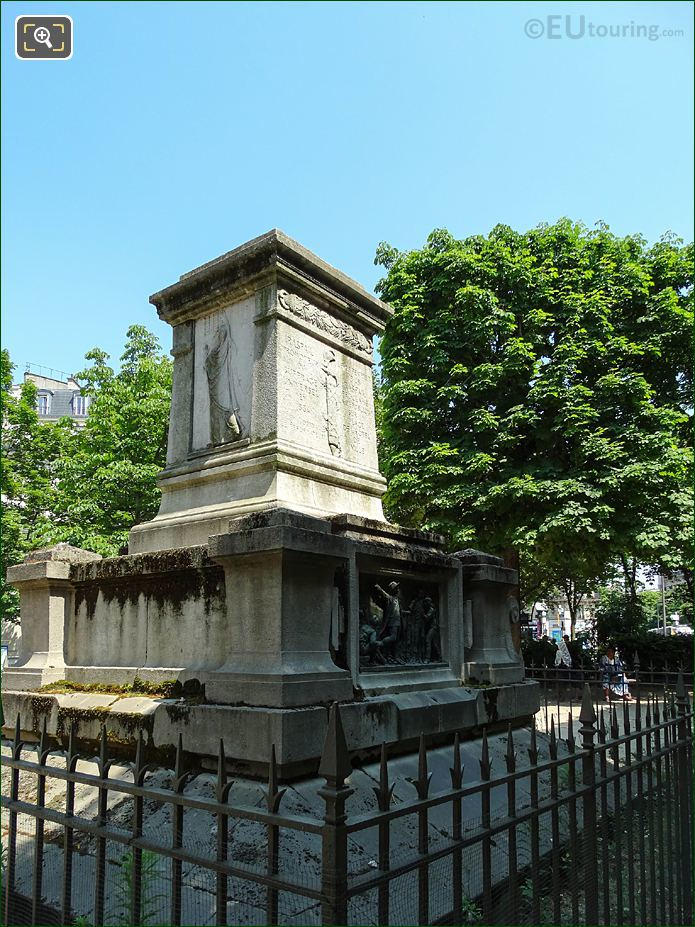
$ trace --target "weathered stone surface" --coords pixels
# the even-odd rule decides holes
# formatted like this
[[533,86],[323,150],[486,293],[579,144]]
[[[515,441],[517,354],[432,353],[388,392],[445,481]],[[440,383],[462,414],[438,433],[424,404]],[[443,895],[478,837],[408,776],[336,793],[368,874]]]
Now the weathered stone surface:
[[[380,506],[385,483],[378,471],[371,373],[371,337],[387,323],[391,309],[276,229],[188,274],[151,298],[161,317],[173,326],[174,373],[167,464],[161,476],[162,502],[157,518],[132,530],[129,556],[105,558],[64,545],[33,553],[7,573],[20,590],[23,633],[21,663],[3,675],[3,690],[30,690],[54,680],[115,685],[176,680],[187,685],[200,704],[124,699],[108,704],[70,702],[92,735],[100,712],[108,712],[108,727],[118,741],[129,742],[124,732],[143,726],[154,749],[170,749],[183,725],[188,751],[215,754],[221,725],[233,732],[236,764],[265,764],[271,742],[277,745],[280,763],[289,770],[316,761],[331,702],[345,704],[345,732],[352,750],[368,751],[386,738],[407,742],[423,733],[440,734],[531,714],[538,694],[523,683],[523,664],[511,638],[519,607],[511,595],[518,577],[496,557],[473,549],[449,555],[440,536],[386,523]],[[56,726],[68,709],[54,700]]]
[[25,562],[29,563],[52,560],[65,561],[72,563],[90,562],[102,559],[100,554],[78,548],[63,542],[48,548],[31,551],[26,555]]
[[[329,715],[329,706],[314,706],[290,709],[193,703],[181,700],[85,693],[53,694],[2,691],[7,735],[11,733],[18,712],[23,732],[38,737],[45,717],[49,734],[64,739],[73,725],[75,736],[82,743],[97,742],[102,723],[124,754],[132,757],[141,731],[148,754],[156,759],[172,755],[181,733],[184,750],[213,763],[222,737],[230,768],[261,777],[266,776],[271,746],[275,746],[280,775],[289,779],[315,771],[322,751]],[[353,754],[370,755],[382,743],[398,743],[403,750],[417,740],[422,732],[427,736],[480,731],[483,726],[531,717],[539,708],[539,686],[528,680],[521,684],[483,689],[457,687],[380,696],[370,699],[341,703],[341,718],[348,748]]]
[[462,565],[464,597],[463,607],[464,641],[466,653],[462,670],[463,680],[467,682],[500,685],[521,681],[524,677],[523,660],[514,647],[511,628],[511,622],[519,618],[518,601],[512,596],[518,581],[517,571],[502,566],[501,558],[471,550],[467,550],[455,555]]
[[167,465],[159,480],[163,495],[159,515],[149,524],[137,526],[131,533],[130,551],[139,552],[204,543],[210,535],[224,533],[229,516],[279,506],[314,514],[346,513],[382,518],[381,498],[386,485],[378,470],[371,375],[373,334],[382,329],[391,312],[390,308],[277,229],[183,276],[177,283],[150,297],[161,317],[174,326],[174,376]]
[[6,577],[20,592],[21,647],[18,664],[3,673],[3,687],[14,687],[22,689],[33,689],[65,677],[65,627],[74,611],[74,588],[69,578],[73,564],[100,560],[99,555],[61,544],[52,548],[31,552],[23,563],[9,568]]

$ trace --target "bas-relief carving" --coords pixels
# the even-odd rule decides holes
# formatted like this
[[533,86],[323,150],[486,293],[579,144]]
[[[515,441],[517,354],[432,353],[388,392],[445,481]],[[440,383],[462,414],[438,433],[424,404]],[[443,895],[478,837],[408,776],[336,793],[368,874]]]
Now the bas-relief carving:
[[195,337],[195,371],[192,443],[193,449],[218,446],[232,442],[246,436],[249,428],[252,350],[251,344],[246,344],[244,321],[236,306],[233,310],[224,310],[197,321]]
[[347,323],[335,318],[325,311],[313,305],[304,299],[281,288],[278,292],[278,301],[283,308],[314,327],[330,335],[349,347],[371,358],[372,348],[371,343],[367,337]]
[[[378,583],[371,584],[367,602],[359,609],[359,640],[360,666],[374,668],[389,665],[427,665],[442,662],[440,624],[436,602],[436,590],[419,586],[414,594],[406,589],[399,582],[391,581],[384,588]],[[382,614],[376,613],[373,605],[378,608]]]
[[231,368],[231,352],[236,349],[226,317],[221,315],[210,346],[205,344],[205,366],[208,389],[210,443],[214,446],[226,443],[240,437],[242,433],[239,417],[239,405],[235,395],[233,372]]
[[509,616],[511,641],[514,649],[512,656],[518,658],[521,653],[521,637],[520,614],[520,608],[518,600],[515,596],[511,595],[507,597],[507,605]]
[[342,451],[339,433],[340,386],[338,376],[339,366],[335,352],[329,349],[324,353],[323,366],[325,397],[325,410],[326,432],[329,449],[334,456],[341,456]]

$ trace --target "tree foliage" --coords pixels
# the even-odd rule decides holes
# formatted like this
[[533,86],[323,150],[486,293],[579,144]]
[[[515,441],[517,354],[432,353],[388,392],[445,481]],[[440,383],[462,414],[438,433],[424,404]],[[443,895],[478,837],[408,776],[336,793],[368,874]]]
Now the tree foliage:
[[18,592],[6,583],[6,571],[8,567],[22,559],[27,550],[40,544],[43,530],[49,516],[55,494],[57,464],[69,439],[73,426],[69,419],[55,424],[41,423],[37,413],[37,392],[34,383],[28,382],[22,384],[17,396],[12,393],[13,368],[8,351],[2,350],[0,380],[2,408],[2,455],[1,464],[2,486],[0,576],[0,606],[4,618],[15,621],[18,616]]
[[650,248],[640,236],[616,237],[605,225],[591,230],[565,219],[521,234],[499,225],[490,234],[459,241],[442,229],[432,233],[423,249],[401,253],[382,243],[375,260],[387,269],[379,292],[396,309],[382,340],[382,465],[390,485],[385,501],[391,514],[402,522],[445,532],[456,547],[475,545],[498,551],[512,543],[521,553],[522,572],[562,587],[568,580],[576,590],[596,582],[622,555],[646,563],[688,570],[692,554],[691,438],[689,413],[692,408],[692,249],[669,235]]
[[158,340],[141,325],[130,327],[119,373],[113,373],[107,353],[95,348],[85,356],[91,364],[75,376],[83,385],[82,394],[92,397],[85,427],[72,436],[66,453],[61,456],[57,467],[58,483],[48,535],[51,541],[64,541],[106,555],[115,555],[127,542],[128,532],[133,525],[153,518],[158,509],[160,497],[155,478],[165,463],[171,389],[171,360],[160,352]]
[[2,485],[3,500],[2,597],[3,614],[12,617],[17,614],[17,595],[4,581],[6,567],[22,559],[28,550],[63,541],[109,556],[123,550],[130,527],[155,516],[160,497],[155,478],[165,464],[172,367],[170,359],[161,353],[157,338],[140,325],[129,328],[119,371],[114,373],[107,354],[96,347],[85,356],[90,365],[76,375],[84,394],[91,397],[88,419],[81,430],[68,418],[56,424],[41,423],[36,412],[36,387],[25,382],[18,397],[11,396],[12,368],[7,352],[3,352],[2,381],[3,413]]

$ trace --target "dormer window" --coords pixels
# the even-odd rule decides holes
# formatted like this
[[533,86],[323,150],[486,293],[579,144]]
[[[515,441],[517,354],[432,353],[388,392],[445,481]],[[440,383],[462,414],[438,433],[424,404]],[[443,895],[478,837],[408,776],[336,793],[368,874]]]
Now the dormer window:
[[45,393],[40,393],[37,398],[37,409],[39,415],[48,415],[50,407],[49,395]]
[[73,412],[75,416],[85,416],[87,413],[87,399],[79,393],[76,393],[73,398]]

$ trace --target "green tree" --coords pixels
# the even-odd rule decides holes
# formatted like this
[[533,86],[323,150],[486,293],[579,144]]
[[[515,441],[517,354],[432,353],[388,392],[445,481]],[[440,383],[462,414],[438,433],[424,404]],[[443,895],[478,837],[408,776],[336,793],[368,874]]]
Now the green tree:
[[44,538],[52,542],[63,541],[109,556],[117,554],[127,542],[128,531],[135,524],[153,518],[157,511],[160,497],[155,478],[165,463],[172,374],[171,360],[161,353],[158,340],[141,325],[129,328],[119,373],[108,365],[109,355],[96,347],[85,356],[92,364],[76,375],[83,385],[82,394],[92,397],[85,427],[73,434],[57,466],[58,481],[52,519]]
[[522,234],[500,225],[489,234],[458,241],[443,229],[432,233],[423,249],[401,253],[382,243],[375,258],[387,271],[377,289],[396,309],[382,340],[382,465],[390,484],[385,503],[401,522],[443,531],[455,546],[479,545],[499,552],[512,543],[524,558],[531,558],[549,580],[569,582],[570,598],[622,560],[657,564],[674,555],[673,525],[682,514],[678,500],[691,479],[692,459],[688,410],[692,407],[692,248],[668,236],[650,249],[640,236],[616,237],[603,225],[591,231],[566,219]]
[[56,424],[40,423],[37,411],[37,390],[32,382],[24,382],[15,396],[12,389],[14,367],[7,350],[3,349],[0,362],[0,382],[2,409],[2,499],[1,518],[2,544],[0,550],[0,606],[4,620],[16,621],[18,617],[18,593],[5,580],[7,568],[21,560],[29,549],[40,545],[46,525],[50,519],[55,497],[55,486],[57,462],[74,427],[68,418]]

